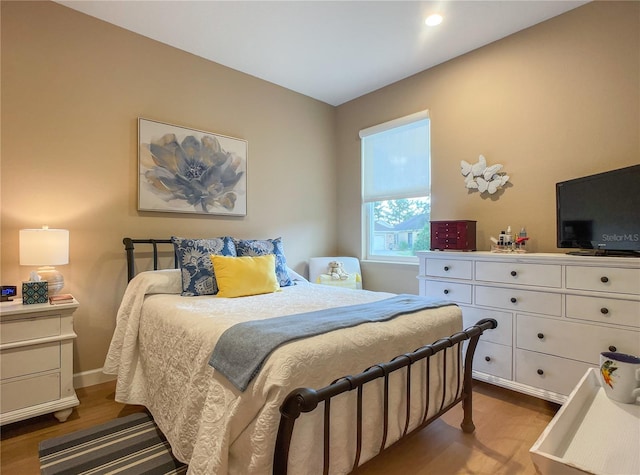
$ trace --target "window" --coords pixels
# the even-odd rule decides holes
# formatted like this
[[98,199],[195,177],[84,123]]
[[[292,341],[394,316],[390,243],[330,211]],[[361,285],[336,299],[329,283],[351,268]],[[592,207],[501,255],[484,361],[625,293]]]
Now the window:
[[423,111],[360,131],[362,153],[363,239],[364,255],[366,259],[401,261],[413,262],[417,251],[430,249],[430,140],[428,111]]

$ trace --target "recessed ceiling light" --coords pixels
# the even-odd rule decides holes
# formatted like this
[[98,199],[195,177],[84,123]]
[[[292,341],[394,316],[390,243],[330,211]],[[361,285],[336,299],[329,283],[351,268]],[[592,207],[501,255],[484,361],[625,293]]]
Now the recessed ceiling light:
[[438,25],[443,21],[443,17],[441,15],[437,14],[431,14],[426,18],[425,23],[428,26],[434,26]]

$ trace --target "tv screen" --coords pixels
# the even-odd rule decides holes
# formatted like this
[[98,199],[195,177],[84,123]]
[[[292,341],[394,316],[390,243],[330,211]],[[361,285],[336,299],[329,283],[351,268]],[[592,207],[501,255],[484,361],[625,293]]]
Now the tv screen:
[[562,248],[572,248],[586,250],[583,254],[595,254],[614,255],[619,254],[640,255],[640,165],[624,168],[562,182],[556,184],[557,223],[557,247]]

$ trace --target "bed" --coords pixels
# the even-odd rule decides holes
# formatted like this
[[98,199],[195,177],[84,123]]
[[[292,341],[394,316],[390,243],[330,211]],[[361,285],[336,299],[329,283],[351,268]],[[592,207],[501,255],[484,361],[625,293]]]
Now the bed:
[[[311,284],[287,267],[291,283],[278,291],[225,299],[216,295],[184,296],[184,283],[177,252],[172,269],[159,269],[158,247],[175,243],[167,239],[124,239],[129,282],[118,312],[116,327],[104,367],[105,373],[117,375],[116,401],[145,406],[167,438],[176,457],[189,465],[191,474],[285,474],[348,473],[403,437],[423,427],[460,402],[465,412],[461,426],[465,432],[473,432],[471,363],[479,336],[498,325],[494,319],[484,319],[462,332],[461,310],[447,302],[420,302],[432,308],[415,310],[378,321],[368,321],[304,338],[293,338],[270,351],[243,387],[231,376],[211,365],[225,335],[244,325],[273,326],[282,321],[285,326],[302,317],[320,312],[337,314],[346,309],[368,309],[404,296]],[[135,255],[142,245],[152,247],[153,270],[136,273]]]

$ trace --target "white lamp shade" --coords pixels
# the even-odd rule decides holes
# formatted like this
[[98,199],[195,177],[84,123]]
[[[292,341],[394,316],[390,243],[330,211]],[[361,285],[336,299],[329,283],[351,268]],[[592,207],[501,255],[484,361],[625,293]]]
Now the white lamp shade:
[[29,266],[47,266],[64,265],[69,263],[69,230],[55,229],[41,228],[43,229],[24,229],[19,231],[20,261],[20,265]]

